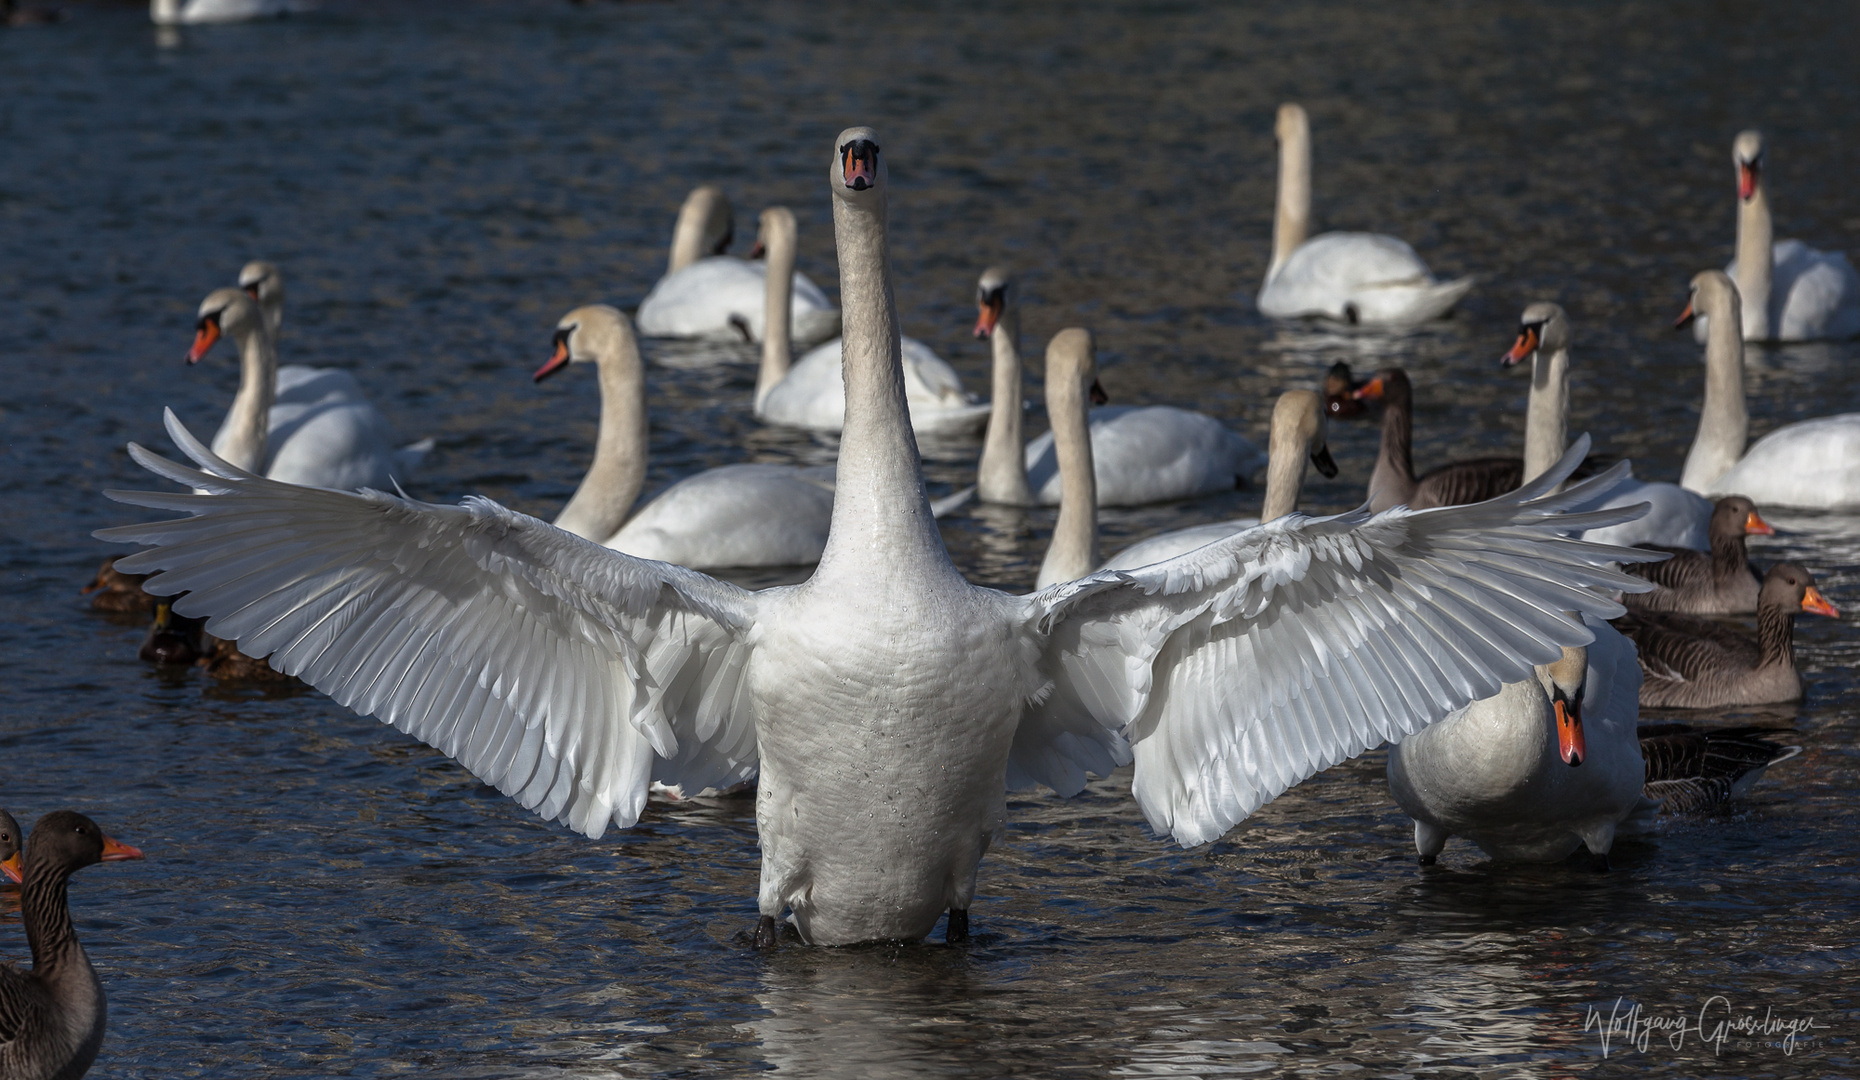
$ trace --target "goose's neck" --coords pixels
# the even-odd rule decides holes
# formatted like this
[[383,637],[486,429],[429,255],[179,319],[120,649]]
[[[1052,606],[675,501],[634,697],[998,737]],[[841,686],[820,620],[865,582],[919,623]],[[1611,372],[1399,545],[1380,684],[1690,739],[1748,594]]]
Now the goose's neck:
[[48,870],[28,872],[20,897],[21,911],[36,974],[50,977],[62,968],[75,964],[87,967],[84,953],[76,938],[67,903],[69,874]]
[[1715,577],[1720,580],[1750,573],[1746,533],[1741,528],[1736,532],[1711,536],[1710,541],[1710,552]]
[[1748,421],[1744,392],[1744,368],[1741,317],[1735,304],[1720,304],[1721,311],[1713,312],[1708,320],[1706,355],[1706,386],[1699,426],[1684,465],[1680,486],[1702,493],[1743,456],[1747,438]]
[[1368,489],[1368,501],[1380,508],[1408,503],[1412,500],[1416,486],[1411,455],[1412,404],[1405,394],[1388,399],[1382,420],[1380,449]]
[[554,522],[560,528],[600,544],[611,538],[625,521],[643,485],[648,457],[648,429],[645,409],[643,368],[637,357],[637,346],[627,342],[621,348],[633,350],[632,363],[620,356],[597,363],[600,385],[601,411],[594,459],[578,488]]
[[1773,225],[1764,184],[1760,178],[1750,200],[1740,200],[1738,209],[1736,247],[1736,281],[1741,299],[1744,339],[1761,341],[1770,339],[1769,313],[1773,271]]
[[890,273],[884,202],[876,199],[857,206],[835,198],[834,220],[840,267],[843,317],[842,356],[845,408],[829,536],[815,580],[843,571],[869,582],[874,565],[888,574],[924,568],[956,575],[934,521],[923,485],[919,455],[906,404],[898,321]]
[[1276,206],[1274,222],[1272,255],[1266,279],[1270,282],[1288,258],[1308,237],[1311,197],[1311,156],[1309,131],[1301,126],[1288,132],[1280,139]]
[[1539,349],[1533,359],[1531,390],[1529,396],[1524,453],[1524,481],[1529,481],[1552,467],[1562,456],[1566,448],[1569,392],[1569,355],[1566,349],[1547,350]]
[[1089,432],[1088,404],[1078,379],[1048,380],[1047,405],[1061,481],[1061,498],[1058,519],[1038,576],[1037,587],[1073,580],[1091,573],[1099,566],[1095,471]]
[[990,336],[992,355],[992,403],[977,478],[977,495],[983,502],[1024,506],[1033,504],[1026,472],[1023,444],[1022,366],[1017,347],[1018,315],[1011,305],[1002,312]]
[[1766,605],[1760,606],[1757,614],[1759,655],[1759,667],[1781,666],[1793,667],[1793,637],[1795,626],[1796,611],[1790,606]]
[[797,258],[796,237],[786,229],[773,229],[766,249],[765,318],[762,355],[753,402],[758,415],[768,393],[787,376],[792,364],[792,303],[793,279]]
[[225,440],[214,449],[231,464],[255,473],[264,473],[268,448],[269,415],[276,396],[276,355],[269,335],[259,329],[249,329],[239,340],[241,359],[241,382],[227,419]]

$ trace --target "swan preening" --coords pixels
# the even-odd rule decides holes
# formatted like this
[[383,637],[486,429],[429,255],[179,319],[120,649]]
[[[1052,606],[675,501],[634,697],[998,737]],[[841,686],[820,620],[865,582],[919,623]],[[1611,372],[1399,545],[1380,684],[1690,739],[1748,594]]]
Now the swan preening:
[[112,492],[133,505],[181,511],[185,517],[103,531],[101,538],[154,545],[122,563],[163,595],[189,590],[175,608],[352,706],[428,741],[538,813],[593,836],[636,820],[651,780],[702,790],[759,774],[760,943],[773,943],[784,911],[807,942],[920,939],[949,911],[951,936],[963,934],[981,857],[1004,823],[1006,789],[1041,783],[1070,795],[1093,773],[1135,759],[1133,793],[1153,827],[1186,845],[1211,841],[1277,793],[1336,761],[1417,730],[1594,637],[1570,612],[1610,618],[1623,610],[1608,593],[1644,585],[1607,565],[1640,554],[1569,539],[1562,532],[1627,518],[1633,511],[1564,514],[1622,471],[1553,494],[1586,450],[1585,438],[1537,482],[1477,506],[1313,519],[1294,514],[1140,571],[1104,571],[1021,597],[970,585],[950,561],[931,516],[909,422],[887,250],[885,160],[873,130],[853,127],[837,138],[829,175],[845,312],[845,416],[831,529],[819,567],[806,582],[753,594],[682,568],[616,553],[480,498],[455,507],[278,483],[223,462],[169,416],[169,432],[199,468],[179,466],[133,446],[135,460],[196,492]]
[[1748,423],[1744,386],[1744,351],[1738,288],[1725,273],[1713,270],[1700,273],[1692,279],[1689,303],[1680,316],[1679,326],[1697,318],[1707,319],[1705,394],[1698,430],[1685,462],[1680,486],[1706,496],[1744,495],[1760,505],[1823,509],[1860,507],[1860,413],[1846,413],[1786,424],[1747,447]]
[[783,305],[789,315],[784,329],[800,342],[810,344],[824,340],[839,332],[840,316],[817,285],[796,269],[796,237],[791,214],[780,250],[764,231],[757,248],[767,254],[766,260],[736,258],[725,253],[734,235],[733,210],[717,187],[704,184],[690,192],[678,216],[666,272],[639,305],[637,317],[640,333],[658,337],[764,341],[768,319],[764,308],[771,272],[788,284]]
[[[1739,290],[1742,340],[1792,342],[1860,336],[1860,277],[1845,253],[1817,251],[1798,240],[1773,241],[1773,226],[1768,197],[1766,154],[1761,132],[1748,129],[1735,136],[1732,155],[1736,178],[1737,208],[1735,257],[1725,270]],[[1708,340],[1709,318],[1701,316],[1694,332],[1700,343]]]
[[1405,326],[1446,316],[1475,283],[1470,276],[1447,282],[1438,281],[1408,243],[1387,235],[1355,232],[1331,232],[1309,238],[1311,198],[1311,154],[1309,120],[1303,106],[1289,103],[1280,106],[1274,131],[1279,145],[1279,166],[1271,261],[1256,303],[1260,313],[1276,319],[1318,316],[1364,326]]
[[409,476],[432,446],[429,440],[396,449],[392,429],[349,374],[336,368],[278,367],[274,333],[281,324],[282,284],[274,266],[254,262],[240,275],[252,294],[233,287],[212,291],[200,304],[195,340],[187,355],[188,364],[198,363],[224,335],[231,338],[240,352],[241,385],[213,443],[216,452],[234,464],[288,483],[347,489],[362,487],[388,488]]

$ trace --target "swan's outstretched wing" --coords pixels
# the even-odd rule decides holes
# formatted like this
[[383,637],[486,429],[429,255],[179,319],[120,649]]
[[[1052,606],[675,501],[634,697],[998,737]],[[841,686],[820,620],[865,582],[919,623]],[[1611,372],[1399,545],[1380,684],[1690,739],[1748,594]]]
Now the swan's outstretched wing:
[[1560,532],[1633,518],[1641,507],[1574,515],[1558,513],[1617,481],[1626,464],[1558,495],[1546,495],[1587,453],[1586,436],[1549,473],[1512,494],[1484,503],[1416,512],[1398,508],[1372,517],[1365,508],[1331,518],[1284,517],[1161,563],[1130,571],[1106,571],[1029,596],[1033,627],[1048,633],[1043,665],[1052,688],[1024,717],[1010,773],[1071,792],[1105,759],[1135,754],[1134,792],[1153,827],[1187,845],[1213,840],[1266,801],[1315,772],[1388,740],[1398,740],[1558,656],[1561,645],[1587,643],[1591,635],[1568,611],[1608,617],[1623,611],[1609,594],[1647,586],[1606,566],[1611,561],[1652,561],[1664,555],[1583,543]]
[[168,413],[169,434],[204,471],[179,466],[132,444],[131,456],[154,473],[196,489],[195,493],[107,492],[117,502],[189,513],[189,517],[101,530],[98,538],[155,545],[118,563],[139,573],[159,571],[145,586],[159,595],[188,591],[175,610],[210,618],[208,629],[361,713],[374,715],[441,750],[530,810],[592,836],[636,821],[652,778],[698,790],[752,777],[757,761],[753,716],[743,684],[754,595],[691,570],[621,555],[482,498],[442,507],[373,492],[349,493],[283,484],[237,469],[210,453]]

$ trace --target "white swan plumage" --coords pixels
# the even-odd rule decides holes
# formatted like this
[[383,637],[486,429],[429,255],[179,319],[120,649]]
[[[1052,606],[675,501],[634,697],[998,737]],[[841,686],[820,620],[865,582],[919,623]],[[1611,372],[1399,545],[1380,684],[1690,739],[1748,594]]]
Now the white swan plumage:
[[[745,259],[724,254],[734,234],[733,209],[718,187],[703,184],[692,191],[681,208],[665,275],[654,285],[637,309],[638,332],[654,337],[763,341],[766,333],[765,294],[771,260]],[[805,343],[821,342],[839,332],[840,314],[814,282],[794,268],[793,257],[785,262],[790,283],[789,300],[790,330],[795,339]]]
[[226,464],[169,418],[169,432],[200,468],[181,467],[133,446],[137,462],[198,492],[111,492],[115,499],[186,516],[102,531],[102,538],[152,545],[118,564],[160,595],[190,590],[175,606],[350,705],[429,742],[538,813],[591,835],[636,821],[651,779],[701,790],[760,770],[757,813],[762,855],[757,943],[774,945],[784,910],[805,941],[831,943],[922,938],[948,910],[952,938],[964,934],[981,856],[1003,827],[1008,784],[1078,792],[1087,775],[1135,758],[1134,794],[1153,827],[1187,845],[1209,841],[1299,779],[1383,741],[1411,733],[1592,637],[1567,611],[1609,617],[1622,610],[1607,594],[1635,583],[1606,565],[1619,554],[1560,534],[1627,514],[1563,515],[1589,488],[1549,494],[1583,455],[1586,439],[1547,476],[1511,495],[1475,506],[1312,519],[1295,514],[1141,572],[1103,572],[1022,597],[970,585],[950,562],[930,513],[906,411],[886,245],[886,175],[875,132],[854,127],[837,138],[830,176],[845,307],[847,413],[829,546],[809,581],[753,594],[683,568],[616,553],[480,498],[455,507],[280,484]]
[[1267,317],[1285,319],[1315,316],[1366,326],[1404,326],[1444,317],[1472,287],[1475,279],[1469,276],[1446,282],[1438,281],[1409,244],[1393,236],[1356,232],[1331,232],[1308,238],[1311,198],[1311,154],[1308,116],[1301,105],[1286,102],[1279,109],[1274,131],[1280,148],[1272,259],[1255,305]]
[[313,11],[316,5],[310,0],[150,0],[150,16],[153,23],[162,26],[247,21]]

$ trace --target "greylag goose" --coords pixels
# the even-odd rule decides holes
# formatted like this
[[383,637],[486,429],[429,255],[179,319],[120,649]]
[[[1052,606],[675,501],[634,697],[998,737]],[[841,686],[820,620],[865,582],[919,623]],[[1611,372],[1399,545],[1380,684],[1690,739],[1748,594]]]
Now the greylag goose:
[[1657,545],[1640,545],[1673,556],[1665,562],[1632,564],[1625,571],[1653,582],[1657,587],[1651,592],[1624,595],[1623,603],[1631,611],[1660,611],[1702,615],[1731,615],[1755,613],[1762,582],[1748,558],[1746,540],[1747,535],[1774,535],[1774,529],[1760,517],[1753,502],[1740,496],[1728,496],[1716,502],[1709,529],[1710,552]]
[[19,855],[22,848],[22,834],[17,822],[8,811],[0,807],[0,874],[16,884],[22,880],[21,862]]
[[97,1056],[105,1032],[106,1012],[104,989],[74,931],[67,902],[69,876],[95,863],[143,858],[141,851],[107,837],[90,818],[71,811],[55,811],[38,820],[25,847],[21,910],[34,964],[28,973],[11,964],[0,964],[0,1076],[10,1080],[71,1080],[83,1076]]
[[1412,385],[1403,368],[1384,368],[1353,392],[1357,400],[1380,401],[1383,406],[1380,449],[1368,489],[1368,507],[1375,512],[1402,505],[1416,510],[1481,502],[1517,488],[1525,475],[1523,458],[1495,456],[1449,463],[1416,477],[1412,462]]
[[1780,744],[1774,741],[1780,730],[1757,727],[1713,728],[1698,729],[1683,723],[1642,724],[1637,733],[1646,768],[1645,798],[1657,802],[1662,813],[1692,813],[1744,796],[1769,767],[1801,754],[1801,746]]
[[113,498],[186,516],[106,530],[103,538],[152,545],[125,563],[162,594],[191,590],[176,608],[351,706],[425,739],[539,814],[592,836],[636,822],[650,783],[721,790],[759,770],[757,815],[762,861],[755,943],[774,946],[784,912],[805,942],[832,944],[924,938],[948,911],[947,938],[964,938],[983,854],[1005,826],[1005,791],[1042,784],[1072,795],[1094,774],[1134,760],[1133,794],[1154,828],[1188,846],[1215,839],[1276,794],[1328,765],[1414,731],[1593,637],[1568,611],[1610,618],[1623,611],[1609,594],[1639,582],[1608,567],[1620,553],[1563,536],[1632,513],[1563,514],[1621,471],[1555,495],[1587,441],[1536,482],[1480,506],[1313,519],[1294,514],[1141,571],[1104,571],[1022,597],[970,585],[951,562],[931,515],[907,411],[888,253],[886,167],[876,132],[853,127],[834,140],[829,178],[844,298],[846,418],[828,549],[807,582],[752,593],[680,567],[616,553],[479,497],[455,506],[281,484],[221,461],[168,414],[169,433],[199,468],[183,467],[133,446],[134,460],[192,492],[112,492]]
[[1643,707],[1701,708],[1734,705],[1756,705],[1797,701],[1803,697],[1803,685],[1793,659],[1794,619],[1800,611],[1838,618],[1840,611],[1817,591],[1812,575],[1798,564],[1785,562],[1774,565],[1764,577],[1757,607],[1758,630],[1755,638],[1710,619],[1663,612],[1631,612],[1612,621],[1616,627],[1636,644],[1645,678],[1639,699]]

